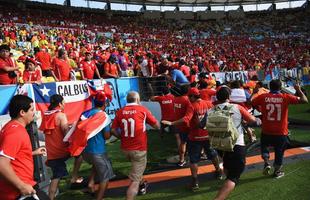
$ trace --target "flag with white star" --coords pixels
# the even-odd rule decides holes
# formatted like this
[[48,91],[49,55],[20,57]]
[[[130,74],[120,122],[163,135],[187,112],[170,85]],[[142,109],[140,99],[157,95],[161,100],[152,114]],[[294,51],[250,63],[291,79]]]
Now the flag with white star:
[[50,97],[55,94],[59,94],[59,95],[63,96],[65,103],[65,112],[68,118],[69,123],[71,123],[78,120],[82,112],[90,108],[91,108],[91,101],[89,97],[89,91],[88,86],[86,81],[69,81],[67,82],[58,82],[46,83],[38,85],[39,84],[33,84],[34,100],[36,105],[36,109],[42,113],[47,110],[50,101]]

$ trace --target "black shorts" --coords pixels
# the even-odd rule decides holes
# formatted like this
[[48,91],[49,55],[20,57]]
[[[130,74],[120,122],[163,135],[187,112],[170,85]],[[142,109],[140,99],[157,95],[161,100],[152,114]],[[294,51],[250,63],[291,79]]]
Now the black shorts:
[[180,138],[182,144],[184,144],[188,142],[188,132],[178,130],[180,129],[175,126],[174,127],[174,132],[175,134],[179,134]]
[[245,168],[245,164],[246,160],[245,161],[246,155],[246,147],[244,146],[235,145],[234,150],[233,152],[224,152],[223,159],[223,163],[227,178],[235,183],[237,183],[241,175]]
[[168,128],[168,133],[171,133],[176,134],[175,127],[176,126],[171,125],[171,126],[163,124],[164,123],[161,123],[161,127],[160,128],[161,134],[164,134],[166,131],[167,133],[166,128]]
[[67,170],[65,161],[68,160],[68,157],[63,158],[50,160],[47,161],[47,166],[51,168],[53,174],[51,179],[59,179],[68,175],[68,171]]
[[208,158],[208,159],[212,160],[217,156],[217,152],[212,148],[210,146],[209,140],[201,141],[190,141],[189,139],[188,146],[188,154],[189,152],[190,163],[195,164],[199,162],[201,158],[201,152],[203,148],[205,152]]

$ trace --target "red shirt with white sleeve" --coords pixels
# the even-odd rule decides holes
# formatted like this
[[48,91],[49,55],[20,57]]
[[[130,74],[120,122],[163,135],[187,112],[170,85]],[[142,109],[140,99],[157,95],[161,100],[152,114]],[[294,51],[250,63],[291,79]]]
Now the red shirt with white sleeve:
[[112,125],[112,129],[121,128],[121,149],[128,151],[132,150],[147,151],[147,142],[146,123],[152,126],[156,124],[157,122],[156,118],[154,117],[148,109],[140,105],[134,103],[130,103],[123,108],[117,111],[115,118]]
[[[34,186],[36,183],[33,176],[34,168],[32,152],[32,147],[30,139],[28,134],[25,128],[20,123],[15,120],[12,120],[6,124],[2,129],[0,133],[0,155],[10,159],[11,160],[10,164],[13,170],[18,177],[25,183]],[[10,184],[4,179],[0,178],[0,199],[11,200],[15,200],[20,194],[17,188],[16,188]]]

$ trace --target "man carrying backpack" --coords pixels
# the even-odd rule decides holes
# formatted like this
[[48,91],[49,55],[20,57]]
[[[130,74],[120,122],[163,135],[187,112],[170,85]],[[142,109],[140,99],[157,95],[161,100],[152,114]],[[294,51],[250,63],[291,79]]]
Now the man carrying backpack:
[[[207,123],[206,127],[209,133],[209,138],[211,146],[218,149],[223,151],[223,164],[226,175],[226,180],[221,188],[218,192],[215,198],[217,200],[221,200],[226,199],[233,190],[241,175],[245,167],[245,161],[246,151],[244,139],[244,135],[243,130],[241,126],[242,121],[246,121],[248,123],[252,123],[257,122],[257,124],[260,124],[260,120],[251,115],[246,109],[239,105],[229,103],[230,95],[230,89],[224,86],[217,91],[216,96],[219,104],[214,107],[208,111]],[[227,121],[217,122],[220,118],[224,119],[226,115]],[[227,132],[225,132],[223,127],[226,127]],[[223,137],[216,137],[221,134]],[[225,133],[227,137],[224,138]]]

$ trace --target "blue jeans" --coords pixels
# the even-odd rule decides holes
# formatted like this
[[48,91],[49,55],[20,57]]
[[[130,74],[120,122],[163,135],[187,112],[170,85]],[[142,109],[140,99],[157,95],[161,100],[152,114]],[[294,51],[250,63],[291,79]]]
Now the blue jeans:
[[284,152],[286,148],[289,143],[288,136],[280,135],[279,136],[275,135],[270,135],[262,134],[261,139],[261,154],[264,161],[268,161],[270,157],[268,147],[270,146],[274,148],[275,155],[274,166],[282,166],[283,160]]

